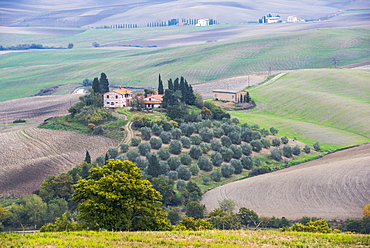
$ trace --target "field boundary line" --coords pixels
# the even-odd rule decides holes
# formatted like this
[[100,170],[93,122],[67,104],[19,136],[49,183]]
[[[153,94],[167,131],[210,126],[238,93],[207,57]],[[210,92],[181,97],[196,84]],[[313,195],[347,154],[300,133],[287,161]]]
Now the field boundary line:
[[284,73],[279,73],[279,74],[275,76],[271,79],[262,84],[259,85],[249,90],[250,91],[254,90],[266,85],[271,83],[275,81],[281,77],[287,74],[287,72],[282,72]]

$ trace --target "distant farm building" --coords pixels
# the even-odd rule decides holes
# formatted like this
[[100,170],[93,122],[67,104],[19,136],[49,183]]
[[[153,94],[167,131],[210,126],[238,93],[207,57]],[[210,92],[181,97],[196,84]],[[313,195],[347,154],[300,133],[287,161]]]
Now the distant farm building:
[[144,99],[145,107],[148,108],[157,108],[161,106],[163,100],[162,96],[164,95],[154,94],[153,95],[149,95],[145,98]]
[[282,22],[280,17],[279,15],[273,16],[270,14],[266,15],[268,16],[263,16],[260,20],[259,18],[259,23],[275,23]]
[[213,100],[227,101],[236,102],[243,102],[245,97],[247,93],[247,91],[240,91],[222,90],[213,90]]
[[195,25],[198,26],[209,26],[210,24],[209,23],[209,19],[199,19],[197,24]]
[[104,107],[113,108],[118,108],[128,106],[130,105],[130,99],[131,101],[133,95],[131,90],[125,89],[121,87],[121,88],[111,91],[104,93],[103,97],[104,101]]
[[304,22],[306,21],[302,19],[297,17],[296,15],[291,15],[293,16],[288,16],[287,18],[287,22],[289,23],[293,23]]

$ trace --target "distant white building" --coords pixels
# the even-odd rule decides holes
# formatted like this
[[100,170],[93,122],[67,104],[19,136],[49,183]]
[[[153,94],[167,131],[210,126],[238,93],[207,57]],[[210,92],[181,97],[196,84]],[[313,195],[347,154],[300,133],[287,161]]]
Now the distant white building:
[[288,16],[287,18],[287,22],[290,23],[294,23],[298,22],[298,17],[295,15],[291,15],[293,16]]
[[197,24],[195,25],[198,26],[209,26],[209,19],[199,19]]
[[276,17],[267,17],[266,19],[266,23],[276,23],[280,21],[280,17],[278,16],[274,16]]
[[111,91],[107,92],[103,94],[104,100],[104,107],[113,108],[119,108],[123,107],[128,106],[130,105],[130,101],[132,98],[132,91],[130,90],[125,89],[121,87],[121,88]]

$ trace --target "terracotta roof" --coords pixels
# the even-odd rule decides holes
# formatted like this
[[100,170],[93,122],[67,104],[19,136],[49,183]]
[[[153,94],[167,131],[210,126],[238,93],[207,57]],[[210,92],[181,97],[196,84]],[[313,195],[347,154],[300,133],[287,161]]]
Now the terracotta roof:
[[132,91],[124,88],[120,88],[120,89],[113,90],[112,92],[113,92],[124,95],[125,94],[132,94]]
[[149,98],[153,98],[160,101],[163,101],[163,99],[162,95],[155,94],[157,95],[152,95],[145,98],[145,100],[148,100],[149,102]]

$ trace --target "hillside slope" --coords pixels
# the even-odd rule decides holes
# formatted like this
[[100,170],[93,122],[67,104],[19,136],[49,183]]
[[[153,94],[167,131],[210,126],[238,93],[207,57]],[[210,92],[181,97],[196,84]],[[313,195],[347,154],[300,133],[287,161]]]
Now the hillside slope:
[[[53,96],[33,97],[22,100],[15,100],[4,102],[0,102],[0,116],[2,116],[0,128],[0,195],[12,195],[19,196],[23,194],[29,194],[38,189],[42,181],[51,175],[58,175],[66,172],[82,162],[85,157],[86,150],[88,150],[93,159],[100,155],[105,153],[108,148],[115,146],[117,142],[111,139],[103,137],[67,131],[60,131],[45,129],[40,129],[36,127],[46,118],[54,116],[65,115],[69,106],[77,100],[78,95],[67,95],[65,96]],[[27,120],[27,124],[8,124],[16,119],[23,119]]]
[[318,141],[327,149],[343,147],[368,142],[370,138],[370,101],[369,70],[343,69],[317,69],[311,70],[291,71],[276,81],[263,87],[251,91],[251,95],[258,105],[255,109],[247,111],[233,112],[232,115],[246,122],[272,126],[280,130],[280,134],[295,138],[308,144],[312,144]]
[[258,176],[227,184],[211,190],[205,193],[201,202],[205,205],[208,212],[219,206],[218,202],[227,199],[233,200],[236,204],[235,210],[244,207],[254,210],[261,216],[266,216],[285,217],[289,219],[298,219],[304,216],[315,217],[331,220],[332,219],[362,218],[362,208],[369,203],[370,197],[370,144],[345,150],[328,155],[320,159],[271,173]]
[[247,2],[242,0],[236,0],[229,2],[225,1],[197,0],[158,0],[154,1],[144,0],[132,0],[124,1],[114,0],[109,2],[98,0],[83,1],[81,0],[71,2],[66,0],[52,1],[45,1],[41,0],[31,1],[19,1],[14,1],[2,2],[0,9],[2,14],[1,19],[0,26],[59,26],[68,27],[97,26],[127,23],[134,23],[144,27],[149,22],[165,21],[175,18],[192,18],[196,19],[205,18],[217,19],[221,23],[241,23],[253,21],[255,22],[260,18],[268,13],[279,14],[285,19],[290,15],[297,15],[302,18],[306,19],[321,18],[332,14],[336,14],[339,10],[370,8],[369,2],[364,0],[344,1],[332,0],[314,1],[314,2],[306,0],[298,1],[292,0],[276,1],[272,0]]

